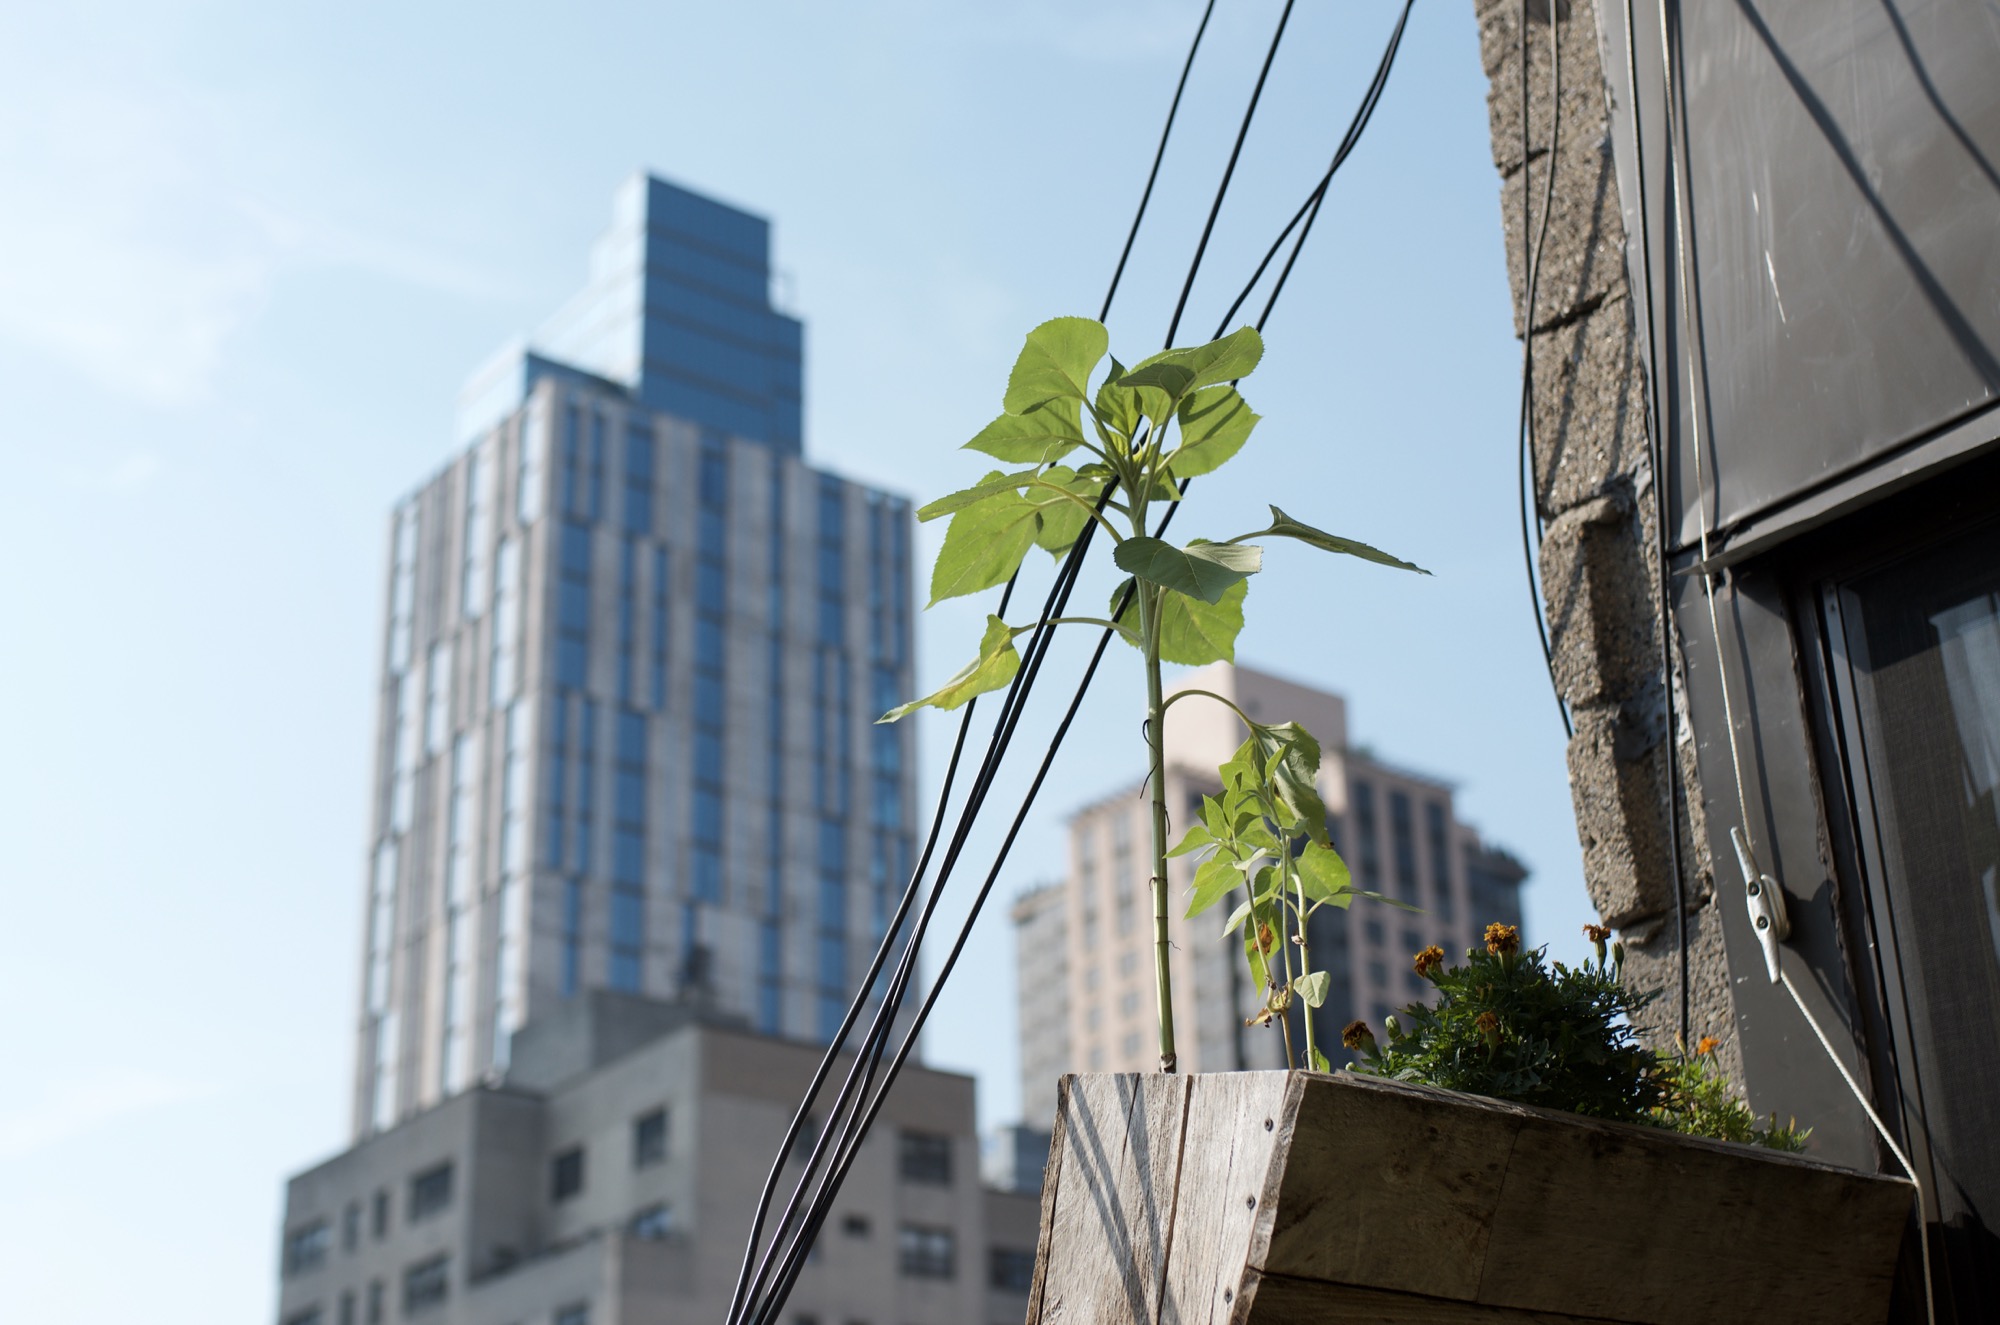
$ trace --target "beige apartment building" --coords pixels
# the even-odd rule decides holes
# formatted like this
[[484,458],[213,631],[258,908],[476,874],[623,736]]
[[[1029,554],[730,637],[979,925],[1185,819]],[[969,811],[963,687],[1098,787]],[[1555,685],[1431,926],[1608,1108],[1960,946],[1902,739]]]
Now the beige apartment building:
[[[1219,664],[1186,675],[1170,690],[1205,690],[1225,697],[1260,722],[1298,721],[1317,737],[1324,751],[1319,781],[1333,840],[1352,870],[1355,886],[1422,908],[1415,913],[1359,898],[1349,911],[1322,909],[1307,932],[1315,967],[1331,973],[1332,989],[1315,1022],[1316,1036],[1336,1065],[1348,1059],[1339,1049],[1339,1030],[1356,1016],[1375,1021],[1430,990],[1411,968],[1414,952],[1433,943],[1457,957],[1491,921],[1518,924],[1524,867],[1456,819],[1450,783],[1397,767],[1349,744],[1345,699],[1246,667]],[[1147,853],[1149,806],[1142,780],[1077,811],[1070,821],[1068,877],[1017,898],[1012,911],[1016,927],[1024,1122],[1045,1127],[1054,1114],[1056,1078],[1071,1071],[1146,1071],[1158,1067]],[[1180,914],[1196,861],[1187,856],[1168,862],[1175,905],[1170,927],[1179,1067],[1186,1072],[1283,1067],[1282,1033],[1244,1025],[1260,1005],[1235,936],[1220,935],[1226,908],[1188,920]],[[1240,720],[1224,705],[1192,697],[1173,706],[1167,729],[1166,791],[1176,837],[1219,784],[1215,771],[1247,737]]]

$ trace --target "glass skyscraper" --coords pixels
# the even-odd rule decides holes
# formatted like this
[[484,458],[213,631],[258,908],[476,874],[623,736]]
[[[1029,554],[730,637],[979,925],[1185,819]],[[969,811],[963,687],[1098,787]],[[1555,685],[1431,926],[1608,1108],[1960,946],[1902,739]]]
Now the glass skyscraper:
[[770,305],[767,222],[644,174],[619,188],[612,226],[593,248],[589,285],[529,343],[510,347],[471,380],[459,407],[460,454],[392,513],[354,1118],[358,1135],[380,1129],[506,1066],[511,1032],[547,1004],[599,986],[680,1001],[792,1038],[829,1037],[880,935],[912,855],[913,751],[908,723],[877,728],[872,719],[912,692],[909,504],[810,467],[801,459],[801,325]]

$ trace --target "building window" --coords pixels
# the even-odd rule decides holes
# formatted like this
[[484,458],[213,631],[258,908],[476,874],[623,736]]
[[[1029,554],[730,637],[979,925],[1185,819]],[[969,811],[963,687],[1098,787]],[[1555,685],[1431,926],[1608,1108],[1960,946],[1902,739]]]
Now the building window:
[[578,1145],[555,1156],[552,1162],[552,1199],[558,1202],[574,1197],[583,1190],[585,1178],[585,1154],[583,1148]]
[[635,1239],[653,1241],[665,1239],[672,1231],[671,1207],[665,1203],[657,1203],[642,1209],[632,1217],[629,1227],[631,1236]]
[[366,1325],[382,1325],[385,1318],[385,1286],[379,1279],[370,1283],[368,1289],[368,1303],[366,1317]]
[[354,1294],[351,1290],[342,1292],[339,1301],[337,1317],[338,1325],[357,1325],[357,1302]]
[[872,1227],[870,1219],[866,1215],[850,1213],[842,1218],[842,1230],[846,1236],[864,1239],[871,1235]]
[[390,1194],[387,1188],[376,1191],[373,1200],[371,1231],[374,1239],[379,1240],[387,1235],[390,1216]]
[[314,1305],[285,1318],[285,1325],[323,1325],[323,1313],[318,1306]]
[[350,1202],[343,1211],[342,1226],[342,1239],[343,1251],[351,1253],[357,1248],[360,1235],[361,1207],[359,1202]]
[[634,1121],[634,1168],[642,1169],[662,1162],[667,1158],[668,1114],[664,1108],[658,1108],[640,1116]]
[[453,1189],[453,1165],[447,1161],[417,1174],[410,1180],[409,1221],[415,1222],[450,1206]]
[[903,1181],[927,1185],[948,1186],[952,1183],[951,1138],[945,1135],[908,1131],[899,1133],[899,1171]]
[[995,1247],[989,1252],[989,1286],[994,1289],[1012,1292],[1027,1292],[1031,1288],[1036,1254],[1031,1250],[1021,1250]]
[[405,1314],[411,1315],[443,1305],[448,1295],[448,1256],[439,1255],[408,1267],[405,1272],[403,1297]]
[[304,1273],[315,1269],[324,1263],[331,1241],[331,1229],[327,1220],[319,1219],[288,1232],[285,1239],[283,1261],[284,1273],[288,1276]]
[[552,1318],[552,1325],[589,1325],[589,1307],[587,1302],[571,1304],[557,1309]]
[[904,1223],[899,1230],[899,1270],[905,1277],[949,1280],[955,1276],[955,1239],[952,1229]]

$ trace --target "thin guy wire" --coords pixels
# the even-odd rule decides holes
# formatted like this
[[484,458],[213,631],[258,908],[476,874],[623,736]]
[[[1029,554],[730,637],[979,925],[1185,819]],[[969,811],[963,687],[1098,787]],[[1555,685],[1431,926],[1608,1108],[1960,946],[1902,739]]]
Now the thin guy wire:
[[[731,1308],[732,1319],[740,1306],[751,1264],[786,1156],[794,1145],[811,1107],[855,1021],[867,990],[874,985],[887,954],[892,951],[943,823],[951,789],[977,703],[976,697],[967,705],[940,790],[926,847],[905,890],[894,922],[887,927],[875,958],[855,1000],[821,1062],[813,1080],[789,1126],[759,1200]],[[1099,321],[1107,319],[1148,206],[1190,72],[1216,3],[1209,0],[1192,40],[1163,127],[1149,175],[1100,310]],[[1018,578],[1018,569],[1004,589],[999,612],[1004,613]]]
[[1685,886],[1679,841],[1681,825],[1678,795],[1681,783],[1673,653],[1667,487],[1669,457],[1663,419],[1651,283],[1650,218],[1634,30],[1635,20],[1633,0],[1625,0],[1625,40],[1630,118],[1632,122],[1642,275],[1640,285],[1646,292],[1646,416],[1650,437],[1658,567],[1658,622],[1668,750],[1667,806],[1669,863],[1676,886],[1680,1039],[1683,1048],[1692,1041],[1691,971]]
[[[1678,74],[1678,44],[1669,37],[1666,1],[1661,0],[1660,23],[1669,142],[1669,182],[1672,190],[1677,269],[1683,295],[1679,305],[1683,328],[1683,352],[1688,358],[1689,417],[1696,483],[1696,501],[1702,566],[1699,570],[1704,589],[1729,739],[1728,743],[1745,847],[1755,862],[1745,780],[1729,691],[1729,670],[1721,638],[1710,559],[1710,530],[1707,511],[1708,483],[1702,467],[1700,420],[1702,408],[1694,373],[1701,328],[1690,307],[1695,295],[1685,239],[1691,213],[1683,177],[1688,163],[1684,107],[1678,101],[1686,89]],[[1928,1321],[1936,1322],[1923,1183],[1783,969],[1780,954],[1779,977],[1848,1087],[1893,1154],[1903,1163],[1915,1189]]]

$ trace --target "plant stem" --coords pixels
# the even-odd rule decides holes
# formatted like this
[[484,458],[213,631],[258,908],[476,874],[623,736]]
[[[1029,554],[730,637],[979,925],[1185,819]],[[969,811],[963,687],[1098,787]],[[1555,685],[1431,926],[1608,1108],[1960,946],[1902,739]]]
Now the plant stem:
[[1159,640],[1159,590],[1139,581],[1137,596],[1140,610],[1147,688],[1147,733],[1151,803],[1152,889],[1160,1069],[1167,1074],[1177,1070],[1171,990],[1167,869],[1168,834],[1164,760],[1164,705]]
[[[1287,867],[1297,900],[1295,917],[1299,944],[1301,977],[1308,976],[1312,973],[1307,936],[1307,921],[1310,915],[1303,889],[1303,882],[1295,861],[1287,850]],[[1315,1070],[1318,1060],[1314,1034],[1314,1007],[1301,1004],[1306,1046],[1305,1068]]]

